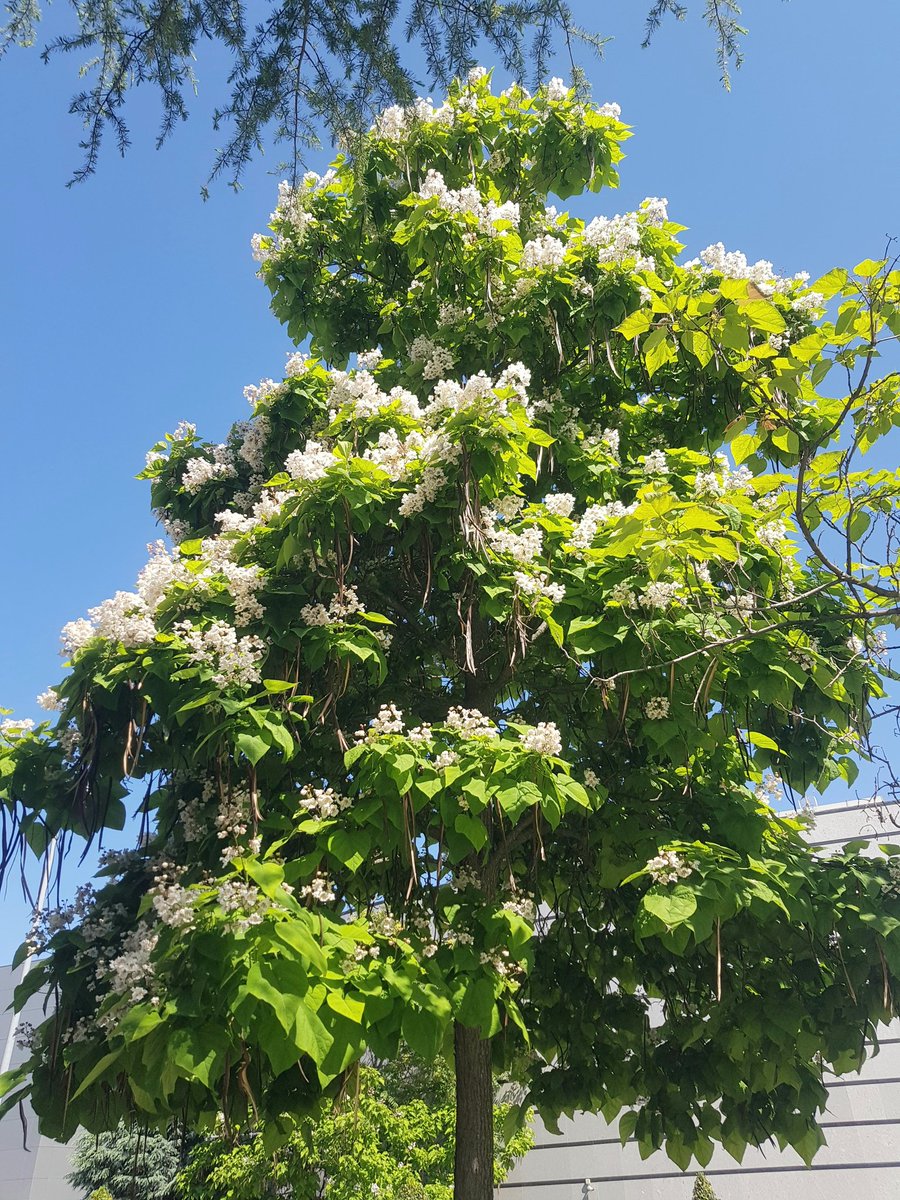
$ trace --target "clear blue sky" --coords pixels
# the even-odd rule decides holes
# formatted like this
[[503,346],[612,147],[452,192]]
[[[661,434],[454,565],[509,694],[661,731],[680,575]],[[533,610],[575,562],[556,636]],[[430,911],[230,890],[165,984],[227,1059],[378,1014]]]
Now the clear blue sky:
[[[278,151],[252,165],[240,195],[218,187],[205,205],[198,196],[217,142],[206,115],[219,99],[222,63],[199,61],[200,95],[195,114],[159,153],[152,148],[159,108],[150,93],[129,105],[134,147],[123,160],[109,143],[96,178],[71,190],[63,187],[78,159],[79,122],[65,113],[76,84],[74,58],[43,66],[35,50],[12,52],[0,65],[0,158],[7,183],[0,193],[0,215],[7,249],[0,279],[0,381],[5,400],[0,470],[5,499],[3,517],[4,586],[0,591],[0,704],[37,718],[34,696],[60,677],[59,627],[118,589],[131,587],[149,541],[159,535],[149,511],[147,486],[134,480],[148,446],[183,418],[195,421],[203,435],[219,438],[246,410],[242,386],[281,371],[288,342],[267,308],[267,292],[255,277],[248,241],[273,208]],[[588,63],[596,100],[617,100],[634,129],[619,191],[590,199],[593,211],[620,212],[649,195],[668,196],[671,216],[685,224],[690,255],[714,240],[773,261],[780,271],[821,273],[832,265],[880,256],[887,236],[900,234],[900,158],[897,141],[896,51],[900,41],[900,4],[895,0],[746,0],[746,60],[729,95],[720,86],[711,35],[699,18],[703,0],[689,0],[690,19],[665,26],[649,51],[639,49],[647,0],[574,1],[580,24],[614,36],[603,61]],[[0,943],[0,961],[6,961],[20,938],[20,907],[11,893]]]

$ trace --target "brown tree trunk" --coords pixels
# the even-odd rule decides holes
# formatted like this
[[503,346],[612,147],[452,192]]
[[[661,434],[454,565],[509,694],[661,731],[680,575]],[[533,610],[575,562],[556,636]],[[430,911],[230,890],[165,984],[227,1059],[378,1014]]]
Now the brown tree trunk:
[[493,1085],[490,1042],[482,1038],[478,1030],[468,1028],[456,1023],[454,1033],[456,1084],[456,1131],[454,1173],[454,1200],[493,1200]]

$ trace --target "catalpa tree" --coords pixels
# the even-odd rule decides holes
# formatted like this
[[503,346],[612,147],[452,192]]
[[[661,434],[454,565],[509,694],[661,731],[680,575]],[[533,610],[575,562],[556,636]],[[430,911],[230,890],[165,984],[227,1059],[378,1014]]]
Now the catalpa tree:
[[545,1120],[575,1109],[600,1110],[648,1153],[662,1146],[679,1165],[775,1138],[809,1159],[819,1145],[824,1072],[858,1068],[878,1024],[894,1016],[900,967],[900,906],[890,856],[816,855],[783,799],[852,775],[883,686],[886,627],[897,621],[896,472],[856,464],[900,419],[896,376],[874,377],[879,343],[900,333],[900,274],[882,261],[830,273],[814,287],[716,245],[686,264],[664,200],[586,222],[546,202],[615,185],[627,131],[616,106],[588,107],[556,79],[534,97],[516,85],[497,96],[477,71],[440,105],[386,110],[356,158],[281,191],[269,232],[254,242],[275,311],[299,346],[282,379],[246,389],[254,411],[216,446],[185,424],[151,451],[145,476],[175,548],[157,547],[136,583],[64,630],[70,672],[42,701],[61,715],[34,730],[7,722],[2,764],[8,847],[98,836],[123,823],[129,778],[144,786],[142,838],[133,853],[108,855],[97,883],[34,934],[43,955],[19,996],[46,987],[54,1000],[23,1067],[6,1078],[7,1104],[28,1093],[48,1135],[112,1128],[119,1120],[262,1123],[273,1144],[299,1114],[349,1090],[363,1054],[389,1060],[402,1040],[423,1056],[456,1055],[456,1200],[491,1196],[492,1067],[518,1079]]

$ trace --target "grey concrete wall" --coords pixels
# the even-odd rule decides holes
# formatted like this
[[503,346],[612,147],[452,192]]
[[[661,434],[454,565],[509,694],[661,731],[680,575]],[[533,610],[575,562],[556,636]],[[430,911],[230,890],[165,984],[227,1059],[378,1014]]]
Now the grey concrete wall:
[[[866,1062],[861,1073],[830,1081],[828,1110],[822,1122],[827,1142],[808,1169],[793,1151],[748,1151],[739,1165],[724,1151],[717,1151],[705,1171],[721,1200],[900,1200],[900,1021],[882,1029],[881,1051]],[[560,1122],[561,1136],[552,1135],[538,1122],[535,1145],[497,1192],[502,1200],[583,1200],[585,1179],[593,1181],[590,1200],[690,1200],[693,1170],[683,1173],[661,1152],[642,1163],[635,1143],[620,1144],[615,1127],[607,1125],[601,1117],[582,1113]],[[900,845],[900,830],[894,826],[888,810],[877,805],[846,804],[818,808],[811,839],[825,850],[836,850],[847,841],[860,836]]]

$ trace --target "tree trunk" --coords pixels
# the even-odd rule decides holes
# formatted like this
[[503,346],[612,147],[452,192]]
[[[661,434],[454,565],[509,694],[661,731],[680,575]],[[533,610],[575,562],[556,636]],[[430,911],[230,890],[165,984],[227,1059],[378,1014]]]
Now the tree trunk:
[[454,1032],[456,1083],[456,1131],[454,1173],[454,1200],[493,1200],[493,1085],[490,1042],[482,1038],[478,1030],[467,1028],[456,1022]]

